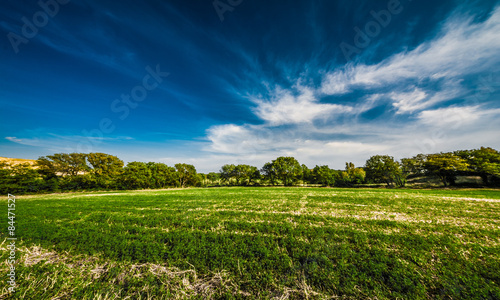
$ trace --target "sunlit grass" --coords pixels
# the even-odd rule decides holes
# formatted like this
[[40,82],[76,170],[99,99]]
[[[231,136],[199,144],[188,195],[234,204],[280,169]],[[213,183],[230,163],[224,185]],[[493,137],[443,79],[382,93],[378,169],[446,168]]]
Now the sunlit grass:
[[181,189],[177,190],[62,194],[19,197],[17,203],[18,234],[23,257],[20,264],[18,297],[29,295],[43,300],[54,297],[120,299],[128,296],[135,298],[274,298],[278,299],[327,298],[342,296],[353,298],[455,298],[500,299],[500,192],[493,190],[398,190],[376,189],[264,188],[215,188],[211,189]]

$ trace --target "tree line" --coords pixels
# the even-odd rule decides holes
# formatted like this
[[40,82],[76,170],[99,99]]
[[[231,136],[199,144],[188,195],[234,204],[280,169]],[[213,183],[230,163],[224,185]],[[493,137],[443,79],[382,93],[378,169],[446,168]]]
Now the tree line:
[[344,170],[335,170],[326,165],[317,165],[311,169],[293,157],[279,157],[267,163],[260,169],[255,166],[227,164],[223,165],[219,172],[198,173],[193,165],[180,163],[170,166],[163,163],[151,162],[130,162],[126,164],[116,156],[103,153],[60,153],[40,157],[34,166],[27,164],[11,164],[0,161],[0,191],[5,194],[90,190],[115,190],[154,189],[197,186],[240,186],[279,185],[289,186],[300,185],[312,185],[345,187],[372,184],[381,184],[391,187],[405,187],[408,181],[415,178],[438,179],[444,187],[457,185],[457,176],[476,176],[481,178],[482,186],[500,186],[500,152],[491,148],[482,147],[478,149],[431,154],[419,154],[410,158],[404,158],[399,161],[388,155],[375,155],[369,158],[363,167],[355,167],[353,163],[347,162]]

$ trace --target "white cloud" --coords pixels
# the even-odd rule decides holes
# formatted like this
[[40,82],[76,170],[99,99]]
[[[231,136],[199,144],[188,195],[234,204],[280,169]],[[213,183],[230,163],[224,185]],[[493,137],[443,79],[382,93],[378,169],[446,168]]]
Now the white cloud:
[[441,128],[446,127],[451,129],[455,129],[472,124],[483,118],[483,123],[486,121],[484,118],[489,118],[500,115],[500,109],[487,110],[479,108],[481,106],[472,106],[458,107],[454,106],[454,107],[441,108],[439,109],[422,111],[418,116],[419,121],[423,124],[437,128]]
[[249,126],[239,126],[232,124],[213,126],[207,130],[207,138],[210,142],[210,146],[204,150],[220,153],[233,153],[237,152],[241,154],[249,151],[245,151],[250,145],[256,145],[252,143],[255,139],[253,136],[253,132]]
[[[302,87],[298,84],[291,90],[278,89],[267,99],[251,99],[257,105],[253,112],[265,123],[261,125],[229,125],[214,126],[207,130],[208,145],[204,149],[210,155],[207,164],[218,157],[253,163],[258,166],[281,155],[294,155],[300,162],[312,167],[316,164],[327,164],[335,168],[342,168],[347,160],[362,166],[368,157],[377,154],[388,154],[398,158],[407,157],[417,154],[486,146],[498,147],[500,142],[486,143],[492,139],[499,140],[500,133],[490,128],[499,128],[499,110],[488,110],[479,106],[457,106],[435,109],[431,109],[439,104],[465,96],[470,93],[462,83],[463,77],[495,70],[500,63],[500,7],[483,23],[473,23],[472,18],[453,17],[446,22],[437,38],[423,44],[411,51],[396,54],[375,65],[348,65],[325,76],[321,86],[317,89]],[[377,122],[359,123],[358,117],[384,99],[390,101],[398,114],[415,114],[415,121],[401,120],[402,116]],[[353,106],[320,103],[318,99],[326,95],[345,95],[358,88],[370,91]],[[325,120],[320,127],[315,126],[317,120]]]
[[255,99],[253,100],[258,106],[253,110],[257,116],[269,124],[274,126],[287,124],[310,123],[319,118],[327,118],[333,115],[340,114],[352,111],[352,107],[335,104],[323,104],[319,103],[312,90],[307,88],[299,88],[299,95],[295,96],[290,91],[286,91],[278,88],[270,101],[259,100]]
[[425,92],[418,88],[416,88],[411,92],[405,92],[401,93],[393,92],[388,95],[394,101],[393,104],[398,110],[398,112],[410,112],[422,108],[426,105],[422,102],[429,96]]
[[421,88],[417,87],[413,87],[411,92],[392,92],[387,95],[393,102],[392,104],[396,109],[396,113],[400,114],[403,113],[411,113],[422,110],[434,105],[450,100],[455,99],[466,94],[466,90],[460,86],[460,81],[446,80],[441,85],[443,89],[436,91],[430,91],[432,90],[425,91]]
[[329,95],[341,95],[350,92],[349,87],[351,81],[346,72],[332,72],[334,73],[327,74],[325,79],[323,80],[323,84],[321,89],[322,93]]
[[[354,65],[350,64],[341,69],[332,72],[325,76],[320,90],[327,95],[341,95],[355,88],[371,89],[389,85],[394,86],[404,86],[408,84],[406,80],[420,81],[445,79],[449,81],[454,78],[496,69],[500,62],[500,10],[499,6],[487,20],[481,23],[473,23],[473,17],[452,17],[444,25],[439,36],[434,40],[422,44],[414,50],[398,53],[375,65]],[[424,91],[406,95],[409,100],[396,99],[396,107],[413,110],[412,104],[422,104],[426,101],[437,102],[456,96],[457,85],[453,84],[448,92],[445,88],[437,98],[421,98]]]

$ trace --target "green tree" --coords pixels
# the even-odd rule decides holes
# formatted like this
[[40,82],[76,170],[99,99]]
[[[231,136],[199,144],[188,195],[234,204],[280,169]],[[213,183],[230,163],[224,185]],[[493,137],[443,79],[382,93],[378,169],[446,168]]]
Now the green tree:
[[57,178],[59,188],[63,190],[77,190],[92,187],[91,178],[87,175],[90,169],[86,162],[87,154],[81,153],[56,153],[58,154],[48,155],[45,157],[40,157],[35,164],[38,166],[38,171],[44,178],[48,182],[52,182],[50,186],[53,186],[54,178]]
[[301,165],[302,171],[302,181],[305,183],[312,183],[314,179],[313,177],[312,170],[308,168],[308,167],[304,164]]
[[122,176],[122,187],[125,189],[143,189],[150,188],[151,171],[148,167],[146,163],[140,162],[129,162],[123,170]]
[[45,184],[40,175],[29,163],[17,164],[9,164],[4,162],[0,162],[0,192],[4,194],[10,193],[13,194],[36,193],[45,189]]
[[322,165],[324,166],[316,166],[313,168],[312,175],[313,179],[314,177],[314,182],[326,186],[333,186],[335,183],[336,171],[331,169],[326,165]]
[[57,175],[58,171],[56,163],[51,159],[43,156],[38,158],[35,164],[40,175],[46,180],[54,179],[57,180]]
[[401,165],[403,174],[408,177],[414,177],[421,176],[425,174],[425,163],[427,159],[427,155],[423,154],[419,154],[411,158],[405,158],[401,159]]
[[193,165],[183,163],[174,164],[176,169],[180,187],[184,188],[185,187],[189,185],[191,186],[195,186],[198,184],[199,180],[196,169]]
[[364,182],[366,176],[366,172],[361,168],[356,168],[354,164],[351,162],[347,163],[346,161],[345,173],[347,173],[342,177],[345,177],[348,182],[349,185],[354,184],[360,184]]
[[428,155],[425,164],[425,169],[428,174],[437,176],[443,183],[445,187],[449,185],[454,185],[455,183],[457,172],[462,171],[467,171],[469,165],[466,160],[457,155],[453,153],[449,152],[450,153],[444,153],[434,154]]
[[261,179],[261,175],[259,169],[255,166],[249,166],[248,171],[247,169],[248,184],[255,184],[256,182],[256,180],[260,180]]
[[456,151],[455,154],[466,160],[469,165],[470,170],[481,177],[484,184],[488,186],[490,182],[489,177],[500,177],[500,152],[492,148],[488,147],[481,147],[480,149],[468,150]]
[[230,185],[232,180],[235,176],[235,172],[236,166],[233,164],[226,164],[222,166],[220,172],[219,171],[221,180],[224,182],[229,185]]
[[83,173],[90,171],[86,161],[87,154],[81,153],[69,153],[71,154],[63,153],[56,153],[58,154],[50,155],[46,156],[47,159],[51,161],[55,168],[58,175],[66,176],[67,175],[72,176],[76,176]]
[[400,165],[392,156],[384,155],[376,155],[371,157],[367,160],[364,168],[366,172],[366,178],[375,182],[383,182],[387,184],[387,186],[404,186],[406,182],[406,178],[403,173]]
[[212,172],[211,172],[207,174],[207,179],[209,180],[210,184],[215,184],[220,185],[220,182],[221,178],[220,173]]
[[294,184],[300,177],[302,173],[302,168],[298,161],[293,157],[279,157],[275,160],[273,160],[272,165],[273,163],[277,178],[281,180],[285,186],[290,186]]
[[89,153],[87,156],[87,160],[90,167],[90,173],[95,182],[98,187],[107,188],[116,187],[116,180],[123,170],[124,162],[117,157],[112,155],[101,153]]
[[170,167],[163,163],[149,162],[146,164],[151,173],[151,176],[149,180],[149,186],[152,188],[159,188],[174,187],[178,186],[178,175],[174,167]]
[[267,180],[274,186],[276,182],[277,176],[277,172],[275,166],[276,165],[271,162],[268,162],[267,164],[266,162],[261,170],[261,172],[266,180]]
[[260,173],[257,167],[244,164],[238,164],[234,169],[234,176],[237,182],[237,184],[247,185],[252,183],[255,179],[259,179],[260,177]]

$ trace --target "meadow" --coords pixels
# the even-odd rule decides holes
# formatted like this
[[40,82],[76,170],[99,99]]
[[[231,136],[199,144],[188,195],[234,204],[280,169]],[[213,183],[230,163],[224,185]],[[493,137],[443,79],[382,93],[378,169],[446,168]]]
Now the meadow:
[[[401,189],[275,188],[228,187],[224,188],[198,188],[121,192],[105,192],[18,196],[16,204],[16,213],[18,244],[18,287],[12,299],[337,299],[500,299],[500,190],[411,190]],[[2,251],[1,273],[6,274],[7,251]],[[2,230],[1,249],[6,250],[6,230]],[[0,293],[2,298],[10,297],[5,286]]]

